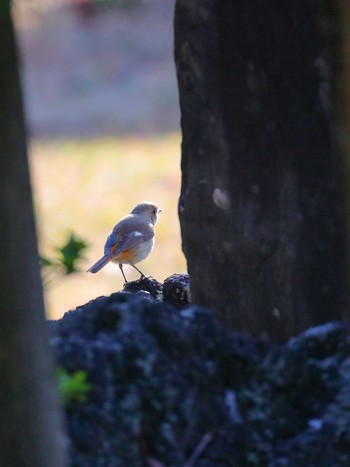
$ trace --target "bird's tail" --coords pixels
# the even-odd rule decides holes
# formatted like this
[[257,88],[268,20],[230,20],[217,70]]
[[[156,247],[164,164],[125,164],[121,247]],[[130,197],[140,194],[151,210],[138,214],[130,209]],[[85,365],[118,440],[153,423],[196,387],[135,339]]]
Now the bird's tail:
[[111,256],[105,255],[97,261],[92,267],[87,270],[87,272],[95,273],[99,271],[101,269],[112,259]]

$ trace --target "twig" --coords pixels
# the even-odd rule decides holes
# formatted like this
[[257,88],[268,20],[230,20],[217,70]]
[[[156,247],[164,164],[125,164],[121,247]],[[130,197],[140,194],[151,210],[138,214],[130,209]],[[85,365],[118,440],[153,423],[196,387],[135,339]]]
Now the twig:
[[212,433],[206,433],[203,437],[199,444],[197,446],[188,460],[184,466],[185,467],[193,467],[194,464],[198,459],[208,444],[211,440],[213,436]]
[[50,287],[57,285],[58,281],[62,280],[62,276],[58,276],[60,266],[56,264],[52,266],[50,270],[44,271],[42,278],[42,281],[44,290],[48,289]]

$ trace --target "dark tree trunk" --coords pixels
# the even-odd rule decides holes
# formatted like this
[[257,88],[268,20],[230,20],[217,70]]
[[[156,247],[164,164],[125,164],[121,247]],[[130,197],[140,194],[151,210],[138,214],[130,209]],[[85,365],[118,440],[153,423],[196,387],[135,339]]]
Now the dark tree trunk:
[[336,71],[335,90],[336,90],[335,97],[337,105],[338,138],[342,156],[342,167],[345,197],[346,197],[346,209],[348,240],[348,257],[350,260],[350,2],[347,0],[337,0],[334,2],[337,7],[334,12],[334,21],[338,26],[338,30],[340,34],[339,46],[335,54],[335,67]]
[[184,250],[191,279],[191,293],[194,302],[214,308],[227,324],[239,331],[251,335],[268,337],[274,341],[282,341],[308,327],[343,317],[347,304],[344,225],[341,199],[339,190],[338,155],[333,136],[332,109],[329,75],[329,45],[321,30],[329,25],[318,0],[264,0],[177,0],[175,19],[175,53],[180,95],[182,134],[182,186],[179,210]]
[[1,412],[0,435],[0,466],[53,467],[62,467],[66,465],[65,458],[64,440],[62,432],[62,416],[60,412],[53,377],[52,359],[49,350],[46,329],[38,260],[34,221],[28,171],[26,143],[14,32],[9,10],[5,8],[5,2],[1,0],[0,11],[0,217],[0,401]]

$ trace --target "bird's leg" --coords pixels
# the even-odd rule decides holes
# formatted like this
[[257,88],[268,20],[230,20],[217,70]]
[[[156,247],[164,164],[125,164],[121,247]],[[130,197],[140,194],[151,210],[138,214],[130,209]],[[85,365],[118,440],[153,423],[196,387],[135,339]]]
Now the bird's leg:
[[141,279],[146,278],[146,277],[135,265],[131,264],[130,264],[133,268],[137,270],[141,275]]
[[129,283],[128,282],[124,273],[123,269],[123,265],[120,263],[119,262],[119,267],[123,276],[124,280],[125,280],[125,284]]

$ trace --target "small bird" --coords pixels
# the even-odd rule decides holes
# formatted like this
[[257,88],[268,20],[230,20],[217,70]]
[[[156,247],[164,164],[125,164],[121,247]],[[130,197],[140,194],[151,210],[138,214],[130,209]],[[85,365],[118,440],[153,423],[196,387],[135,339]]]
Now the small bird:
[[128,282],[123,270],[123,264],[129,264],[141,274],[141,278],[146,276],[134,265],[145,259],[150,253],[154,245],[155,233],[154,226],[161,211],[154,204],[147,202],[143,202],[136,205],[131,212],[131,213],[121,219],[114,227],[107,239],[104,249],[104,256],[97,261],[87,272],[96,273],[111,261],[118,264],[126,284]]

